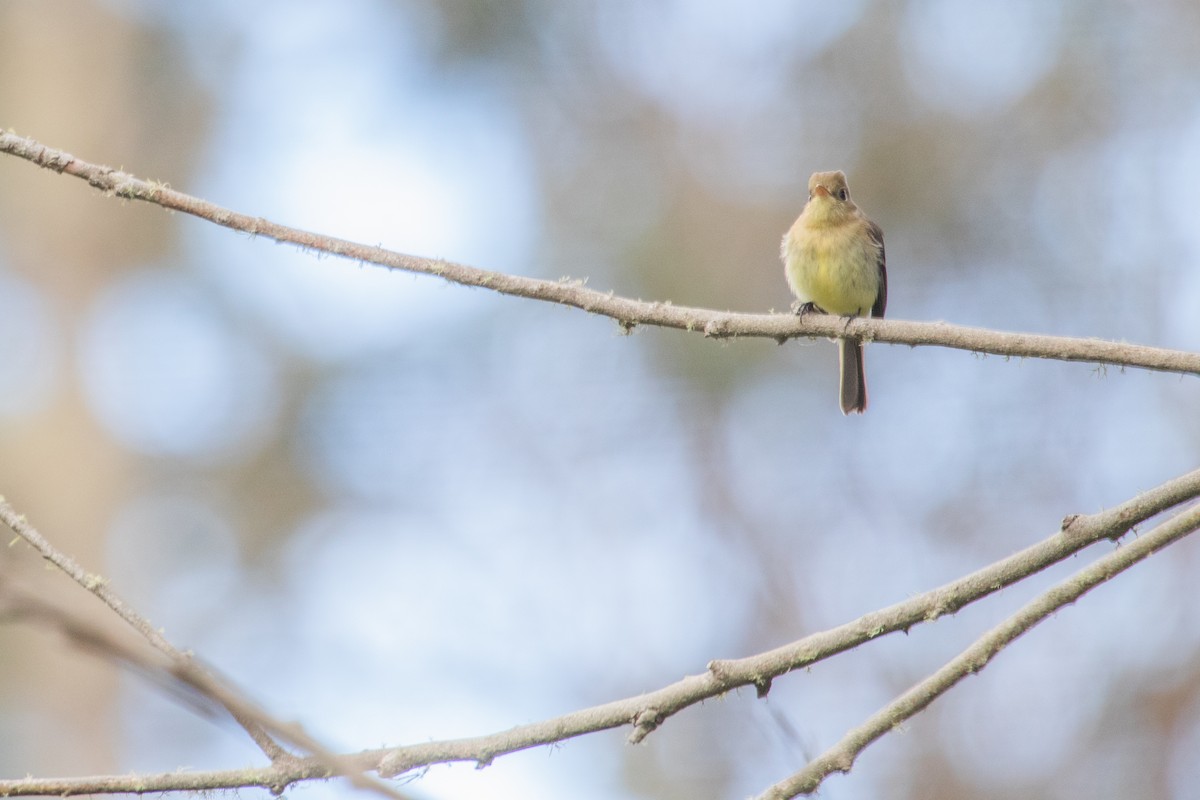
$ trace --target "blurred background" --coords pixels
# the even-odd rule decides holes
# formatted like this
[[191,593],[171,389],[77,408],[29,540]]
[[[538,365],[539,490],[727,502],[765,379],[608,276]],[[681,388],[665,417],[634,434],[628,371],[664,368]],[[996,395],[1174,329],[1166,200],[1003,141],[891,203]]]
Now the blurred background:
[[[0,169],[0,494],[166,631],[285,717],[345,750],[486,733],[663,686],[719,658],[753,654],[930,589],[1054,533],[1064,514],[1100,511],[1198,465],[1200,388],[1195,378],[873,344],[867,351],[871,409],[860,419],[838,413],[835,346],[827,342],[717,341],[645,327],[628,336],[604,317],[307,254],[149,206],[106,198],[83,183],[5,156]],[[1200,7],[1188,0],[820,2],[366,0],[294,3],[8,0],[0,5],[0,127],[253,215],[419,255],[548,279],[569,276],[626,296],[744,312],[788,309],[778,241],[802,207],[811,171],[845,169],[856,201],[887,233],[889,316],[1200,350]],[[828,798],[1200,798],[1200,542],[1184,541],[1056,615],[821,789]],[[746,691],[680,713],[637,748],[619,730],[502,758],[489,768],[437,767],[405,788],[416,798],[736,798],[756,792],[793,771],[1046,586],[1107,551],[1107,544],[973,608],[779,680],[765,702]],[[244,735],[33,629],[0,627],[0,773],[9,777],[236,767],[264,760]],[[11,546],[3,566],[62,598],[84,593]],[[301,797],[348,796],[333,783],[293,789]]]

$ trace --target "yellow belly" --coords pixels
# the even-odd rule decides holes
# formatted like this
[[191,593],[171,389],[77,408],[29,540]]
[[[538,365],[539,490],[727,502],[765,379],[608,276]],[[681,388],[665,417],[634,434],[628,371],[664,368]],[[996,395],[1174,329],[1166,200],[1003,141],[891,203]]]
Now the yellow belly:
[[811,302],[828,313],[847,316],[868,316],[879,292],[878,250],[868,241],[859,241],[850,225],[817,230],[811,229],[791,232],[787,241],[786,275],[793,292],[801,302]]

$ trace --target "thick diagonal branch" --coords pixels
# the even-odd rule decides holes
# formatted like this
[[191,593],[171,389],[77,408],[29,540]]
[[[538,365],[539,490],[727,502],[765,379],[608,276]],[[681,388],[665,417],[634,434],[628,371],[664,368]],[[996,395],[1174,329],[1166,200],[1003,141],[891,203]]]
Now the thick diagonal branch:
[[802,770],[772,786],[760,796],[760,800],[788,800],[799,795],[815,793],[826,777],[835,772],[848,772],[859,754],[869,745],[921,711],[967,676],[979,672],[1003,649],[1021,635],[1100,584],[1107,581],[1156,552],[1200,528],[1200,506],[1194,506],[1093,563],[1031,601],[991,630],[927,678],[905,692],[846,734],[839,742],[812,761]]

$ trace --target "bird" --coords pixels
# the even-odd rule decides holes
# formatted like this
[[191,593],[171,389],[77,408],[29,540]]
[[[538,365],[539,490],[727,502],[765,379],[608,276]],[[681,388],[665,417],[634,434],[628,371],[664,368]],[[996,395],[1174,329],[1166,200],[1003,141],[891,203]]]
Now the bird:
[[[816,312],[852,317],[864,316],[883,318],[887,301],[886,259],[882,229],[863,213],[851,199],[845,174],[841,170],[815,173],[809,179],[809,197],[800,215],[783,238],[781,252],[787,282],[796,299],[793,309],[799,315]],[[843,415],[866,412],[867,402],[862,340],[839,338],[840,370],[840,404]]]

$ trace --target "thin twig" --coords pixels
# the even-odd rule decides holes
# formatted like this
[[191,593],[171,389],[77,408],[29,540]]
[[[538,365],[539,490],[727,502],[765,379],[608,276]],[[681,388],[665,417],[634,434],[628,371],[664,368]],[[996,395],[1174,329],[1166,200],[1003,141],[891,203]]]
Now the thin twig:
[[[0,497],[0,520],[31,546],[45,559],[98,598],[156,649],[177,663],[186,663],[189,659],[188,655],[174,647],[149,621],[125,603],[108,585],[106,579],[98,575],[88,573],[68,555],[58,550],[30,524],[24,515],[18,513],[4,497]],[[271,761],[290,756],[263,729],[251,720],[239,718],[235,712],[234,717]]]
[[922,710],[966,677],[980,671],[1003,649],[1021,635],[1065,606],[1075,602],[1086,593],[1156,552],[1200,528],[1200,505],[1192,507],[1103,557],[1037,597],[984,635],[934,673],[902,694],[869,718],[861,725],[847,732],[839,742],[812,761],[802,770],[770,787],[760,796],[760,800],[783,800],[815,792],[831,773],[849,771],[857,758],[866,747]]
[[1086,362],[1186,374],[1200,375],[1200,354],[1100,340],[993,331],[944,323],[858,318],[850,321],[829,315],[751,314],[678,306],[665,302],[645,302],[591,289],[578,280],[552,281],[491,271],[439,259],[423,258],[298,229],[237,212],[106,166],[90,163],[11,132],[0,132],[0,150],[48,169],[82,179],[109,195],[151,203],[198,217],[224,227],[356,261],[399,270],[436,276],[462,285],[486,288],[503,294],[562,304],[614,319],[627,330],[642,324],[700,332],[709,337],[766,337],[782,342],[790,338],[850,336],[870,341],[913,346],[939,346],[1000,356]]
[[277,767],[293,768],[301,760],[277,744],[271,733],[313,754],[306,771],[318,770],[321,777],[342,775],[361,788],[368,789],[395,800],[406,800],[394,788],[353,767],[347,758],[330,750],[296,724],[283,723],[272,716],[262,707],[233,688],[230,682],[220,679],[190,656],[176,648],[152,627],[151,623],[128,605],[98,576],[86,573],[78,563],[57,549],[2,497],[0,497],[0,520],[50,562],[102,601],[167,659],[165,664],[158,664],[64,611],[24,596],[19,603],[10,602],[10,609],[52,621],[72,641],[139,669],[143,674],[154,675],[164,674],[224,707],[247,732]]

